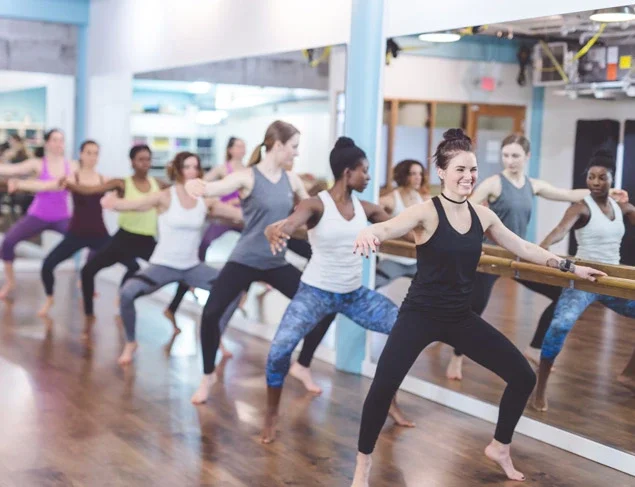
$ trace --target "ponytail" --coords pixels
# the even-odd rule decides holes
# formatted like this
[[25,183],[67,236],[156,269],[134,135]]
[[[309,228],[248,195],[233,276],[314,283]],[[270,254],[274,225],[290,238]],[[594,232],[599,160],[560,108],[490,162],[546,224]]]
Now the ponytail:
[[247,166],[253,166],[261,162],[262,156],[262,147],[265,145],[263,141],[263,143],[259,144],[254,150],[248,162]]

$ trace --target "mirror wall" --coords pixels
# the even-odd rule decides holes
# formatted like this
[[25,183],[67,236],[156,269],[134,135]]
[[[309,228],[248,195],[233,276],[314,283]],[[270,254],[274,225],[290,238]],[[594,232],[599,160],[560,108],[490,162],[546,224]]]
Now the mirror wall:
[[[344,72],[339,69],[332,71],[333,62],[344,67],[346,54],[343,45],[306,50],[216,62],[136,74],[133,81],[132,108],[130,115],[130,145],[147,144],[152,150],[152,176],[165,179],[167,165],[177,152],[186,150],[197,153],[207,174],[230,163],[241,167],[246,165],[252,152],[263,140],[267,125],[278,119],[291,123],[302,133],[293,170],[301,176],[309,194],[315,194],[333,179],[328,160],[337,129],[338,95],[343,89]],[[239,313],[235,313],[231,326],[267,339],[273,337],[288,302],[283,295],[263,284],[252,285]],[[206,261],[220,268],[226,261],[239,237],[239,227],[214,239],[207,250]],[[305,243],[292,246],[286,259],[302,270],[308,261]],[[332,328],[315,356],[334,361],[334,332]],[[228,144],[233,137],[242,142],[243,151],[234,155],[235,161],[228,162]],[[205,303],[207,291],[196,290],[186,295],[186,303]],[[185,346],[193,341],[183,337],[177,339],[172,353],[182,354]],[[166,297],[174,293],[176,286],[170,286],[163,290]],[[227,223],[214,219],[210,225]],[[187,346],[193,355],[195,348]],[[199,312],[201,307],[190,308]]]
[[[441,32],[396,38],[397,57],[391,56],[385,70],[385,92],[382,164],[382,195],[389,200],[398,191],[403,200],[414,186],[397,186],[395,166],[403,160],[414,159],[424,167],[423,184],[419,191],[423,199],[439,193],[441,186],[430,158],[448,127],[461,127],[473,139],[479,168],[479,181],[498,176],[503,169],[501,157],[502,140],[512,133],[524,135],[532,142],[523,170],[534,186],[537,179],[563,189],[587,187],[585,168],[597,149],[607,149],[613,157],[615,177],[612,185],[629,190],[632,202],[635,189],[635,165],[631,130],[635,98],[629,75],[635,50],[632,24],[623,22],[605,23],[590,19],[591,11]],[[580,315],[557,358],[547,386],[548,411],[539,411],[528,405],[524,416],[629,453],[635,453],[635,396],[632,389],[635,336],[632,301],[623,303],[621,316],[597,301]],[[532,341],[543,311],[554,301],[506,276],[498,279],[482,316],[531,358],[534,369],[540,359],[540,344]],[[409,373],[411,377],[498,406],[505,382],[466,357],[459,368],[450,346],[439,344],[424,350]],[[384,293],[400,304],[410,284],[413,262],[383,252],[378,265],[378,281]],[[534,207],[526,238],[539,244],[561,220],[570,203],[553,201],[539,194],[534,196]],[[634,279],[632,225],[625,218],[626,234],[622,243],[621,267],[611,271]],[[386,339],[373,334],[369,348],[370,363],[376,363]],[[568,236],[550,248],[561,255],[575,255],[576,248]],[[617,294],[635,300],[635,291],[622,289]]]

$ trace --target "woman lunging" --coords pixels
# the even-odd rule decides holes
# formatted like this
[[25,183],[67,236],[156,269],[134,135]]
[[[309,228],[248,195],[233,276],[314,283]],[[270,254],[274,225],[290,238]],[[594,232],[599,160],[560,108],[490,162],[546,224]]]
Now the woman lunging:
[[[193,196],[220,196],[237,190],[240,194],[244,223],[244,229],[233,251],[218,278],[220,284],[210,296],[205,306],[201,327],[201,339],[204,368],[204,374],[200,386],[192,398],[193,403],[198,404],[206,401],[214,381],[215,359],[221,335],[219,320],[231,302],[254,282],[263,281],[271,285],[290,299],[294,296],[298,288],[301,272],[285,260],[283,252],[273,256],[264,233],[265,227],[288,217],[294,207],[294,194],[300,199],[306,199],[308,195],[299,177],[289,170],[297,153],[299,141],[299,132],[293,125],[277,120],[268,127],[264,140],[255,150],[250,160],[250,170],[232,173],[222,180],[208,183],[201,180],[187,181],[186,190]],[[319,343],[327,331],[330,324],[327,317],[306,337],[304,346],[314,346],[312,342]],[[306,388],[320,393],[320,389],[312,380],[309,369],[305,369],[303,377]],[[265,155],[260,154],[264,147]]]
[[[119,229],[112,237],[107,244],[98,251],[84,266],[81,271],[83,301],[85,314],[88,322],[94,321],[94,282],[96,274],[101,270],[120,262],[127,267],[127,271],[123,277],[121,285],[140,268],[136,260],[138,258],[149,260],[156,244],[155,238],[157,230],[157,210],[153,208],[143,212],[122,212],[119,216]],[[138,145],[131,148],[129,156],[133,170],[133,175],[124,179],[111,179],[100,185],[89,185],[67,182],[67,187],[74,193],[85,195],[93,195],[115,190],[122,194],[127,199],[136,200],[157,192],[166,185],[159,182],[153,177],[148,175],[151,162],[151,149],[145,145]]]
[[[566,270],[571,263],[533,244],[525,241],[504,226],[498,217],[485,206],[473,206],[467,201],[477,179],[477,164],[470,139],[458,128],[446,132],[434,155],[437,172],[443,184],[441,196],[407,209],[398,216],[386,222],[372,225],[361,231],[355,243],[354,250],[369,256],[381,242],[414,231],[417,248],[418,271],[400,309],[398,318],[378,362],[376,373],[363,408],[359,439],[357,462],[353,486],[368,486],[372,452],[390,407],[391,400],[411,366],[425,347],[436,340],[464,349],[467,356],[495,373],[508,383],[501,400],[498,422],[494,438],[485,451],[486,455],[500,465],[510,480],[524,480],[524,476],[514,468],[510,454],[510,445],[513,433],[535,384],[535,374],[522,354],[509,340],[470,309],[470,298],[481,253],[484,231],[500,245],[528,261]],[[579,266],[573,269],[578,276],[592,280],[605,273]]]
[[[130,277],[122,287],[120,293],[120,313],[126,335],[127,342],[118,361],[121,366],[130,363],[137,348],[135,333],[136,316],[134,302],[137,298],[150,294],[171,282],[183,282],[190,286],[210,291],[219,271],[200,262],[197,255],[198,241],[209,211],[227,218],[241,218],[240,209],[212,200],[206,200],[189,196],[184,189],[185,182],[202,176],[199,156],[189,152],[179,152],[168,167],[168,178],[176,184],[159,192],[152,193],[142,198],[129,200],[118,198],[111,192],[100,201],[104,208],[119,211],[134,211],[143,212],[154,208],[158,214],[159,241],[149,261],[150,266]],[[237,304],[237,299],[227,309],[221,321],[222,329],[232,316]]]
[[[241,170],[245,169],[243,162],[246,151],[245,142],[241,139],[233,136],[229,138],[226,148],[226,159],[225,163],[215,167],[206,174],[203,179],[211,182],[223,179],[228,175]],[[242,219],[241,223],[215,218],[208,226],[203,235],[198,251],[198,255],[201,262],[205,262],[206,253],[212,242],[219,238],[227,232],[232,230],[240,232],[242,225]],[[180,283],[173,299],[169,306],[164,310],[164,314],[173,324],[176,330],[177,328],[175,315],[185,295],[190,288],[183,283]],[[234,191],[226,195],[220,196],[220,201],[240,208],[240,200],[238,191]],[[225,351],[223,352],[229,356],[229,352]]]
[[[608,196],[613,180],[614,164],[612,155],[605,151],[598,151],[591,159],[587,168],[587,184],[590,194],[581,202],[570,207],[554,230],[540,244],[546,249],[563,239],[573,228],[578,246],[575,258],[616,265],[620,264],[620,246],[625,232],[624,215],[628,218],[630,224],[635,224],[635,207],[627,201],[617,202]],[[537,387],[533,405],[539,411],[547,411],[546,387],[553,363],[563,347],[567,336],[580,316],[596,300],[620,315],[635,319],[635,301],[571,288],[564,288],[554,305],[555,311],[542,345]]]
[[64,235],[68,228],[70,215],[68,191],[62,189],[59,185],[59,181],[65,178],[78,169],[78,162],[65,160],[64,134],[59,129],[52,129],[44,135],[45,145],[43,158],[31,158],[15,164],[0,164],[0,176],[9,176],[14,177],[36,175],[38,181],[23,181],[19,183],[19,189],[37,193],[28,210],[28,213],[17,221],[6,234],[2,243],[1,251],[4,264],[5,283],[0,290],[0,299],[6,299],[15,290],[15,278],[13,264],[15,257],[15,248],[18,243],[40,234],[45,230],[53,230]]
[[[362,260],[350,251],[358,232],[367,226],[367,222],[386,221],[389,217],[380,206],[358,199],[352,192],[362,192],[370,179],[365,153],[350,138],[340,137],[330,155],[330,163],[336,183],[330,190],[324,190],[315,197],[303,200],[283,225],[269,225],[265,232],[275,254],[285,247],[289,236],[302,226],[307,225],[309,240],[313,253],[303,273],[298,290],[286,310],[272,343],[267,362],[267,408],[262,443],[271,443],[275,438],[279,406],[284,380],[289,370],[292,354],[298,344],[315,326],[318,321],[335,313],[343,314],[364,328],[389,335],[397,316],[398,308],[387,298],[374,291],[362,286]],[[414,426],[403,417],[393,400],[390,413],[399,425]]]

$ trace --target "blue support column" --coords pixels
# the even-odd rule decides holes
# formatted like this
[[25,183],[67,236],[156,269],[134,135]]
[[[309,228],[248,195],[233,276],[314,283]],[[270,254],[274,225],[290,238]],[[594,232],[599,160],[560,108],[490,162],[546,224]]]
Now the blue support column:
[[[384,0],[352,0],[351,33],[347,54],[345,134],[353,139],[367,154],[370,165],[371,182],[362,196],[366,200],[377,201],[379,194],[377,155],[379,134],[383,105],[383,72],[385,59]],[[354,373],[360,373],[366,347],[366,331],[340,315],[337,322],[336,337],[336,369]],[[374,287],[374,262],[364,261],[364,285]]]
[[[539,178],[540,172],[542,131],[544,107],[544,87],[534,87],[532,95],[531,120],[529,135],[531,146],[531,155],[529,165],[529,177],[534,178]],[[532,209],[532,215],[529,224],[526,239],[531,242],[537,242],[537,198],[534,198]]]
[[77,158],[79,150],[79,146],[86,137],[87,109],[88,73],[88,25],[83,25],[78,28],[77,47],[76,85],[75,104],[75,119],[74,142],[73,154]]

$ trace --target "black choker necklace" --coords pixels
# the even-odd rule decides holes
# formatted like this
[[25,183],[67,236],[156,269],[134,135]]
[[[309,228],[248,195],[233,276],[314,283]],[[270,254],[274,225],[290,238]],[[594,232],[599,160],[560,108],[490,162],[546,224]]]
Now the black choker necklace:
[[462,201],[456,201],[449,198],[442,193],[441,192],[441,196],[448,201],[457,204],[462,204],[467,202],[467,199]]

